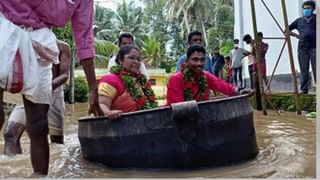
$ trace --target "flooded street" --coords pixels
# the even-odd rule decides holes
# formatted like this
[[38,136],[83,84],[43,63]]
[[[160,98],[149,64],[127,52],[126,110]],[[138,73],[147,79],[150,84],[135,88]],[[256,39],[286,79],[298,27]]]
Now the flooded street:
[[[286,112],[278,115],[272,111],[268,112],[268,116],[263,116],[261,112],[255,112],[254,116],[255,120],[256,135],[260,152],[257,157],[250,161],[230,166],[217,168],[210,168],[201,170],[183,171],[154,171],[132,170],[118,170],[110,169],[104,166],[90,162],[82,158],[80,145],[77,135],[77,119],[87,114],[87,104],[77,104],[75,105],[67,105],[67,117],[65,123],[65,145],[50,144],[50,161],[49,178],[127,178],[137,178],[141,177],[148,178],[154,177],[161,178],[165,178],[169,177],[174,178],[199,177],[208,178],[315,178],[316,174],[316,121],[307,120],[292,113]],[[12,177],[32,177],[32,167],[30,162],[29,149],[29,140],[25,132],[21,140],[23,155],[11,156],[7,156],[3,154],[4,141],[2,129],[0,139],[0,178]]]

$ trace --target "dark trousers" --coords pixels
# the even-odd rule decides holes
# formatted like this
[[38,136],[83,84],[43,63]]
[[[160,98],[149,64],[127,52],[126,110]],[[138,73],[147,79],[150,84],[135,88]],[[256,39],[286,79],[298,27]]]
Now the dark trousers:
[[309,70],[310,64],[311,62],[312,72],[316,82],[316,48],[315,48],[308,50],[302,49],[298,49],[298,58],[300,69],[301,77],[300,90],[307,93],[310,87],[310,81]]
[[232,69],[233,73],[233,82],[237,87],[238,85],[238,77],[240,82],[240,87],[243,87],[242,71],[242,67],[237,67],[239,68],[234,68]]
[[217,77],[219,78],[219,71],[221,70],[217,69],[214,69],[213,74]]
[[254,82],[253,77],[253,64],[249,65],[248,64],[248,68],[250,80],[250,88],[253,89],[254,89],[254,87],[253,80]]
[[221,79],[222,79],[221,74],[220,74],[223,68],[223,65],[219,66],[217,66],[213,68],[213,74],[217,77]]
[[231,76],[227,76],[226,81],[230,83],[234,83],[233,82],[232,74]]

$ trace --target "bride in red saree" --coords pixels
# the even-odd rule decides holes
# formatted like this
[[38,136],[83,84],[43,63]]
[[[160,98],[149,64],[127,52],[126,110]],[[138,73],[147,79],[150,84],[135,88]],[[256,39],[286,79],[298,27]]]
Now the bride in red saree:
[[112,120],[121,118],[122,113],[154,108],[158,106],[153,90],[151,89],[151,85],[147,82],[147,78],[139,71],[141,62],[140,51],[137,47],[130,45],[121,47],[118,54],[116,58],[117,65],[111,68],[111,73],[106,75],[102,77],[99,83],[98,91],[99,97],[99,102],[104,114],[108,116],[108,118]]

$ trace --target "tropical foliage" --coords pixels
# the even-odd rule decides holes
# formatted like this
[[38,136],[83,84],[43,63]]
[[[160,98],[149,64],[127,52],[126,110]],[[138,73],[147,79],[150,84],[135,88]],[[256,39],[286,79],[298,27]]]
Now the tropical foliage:
[[73,52],[75,47],[73,38],[71,29],[71,25],[69,24],[68,24],[63,28],[54,28],[53,31],[55,34],[57,38],[58,39],[65,42],[69,44],[69,45]]
[[[87,102],[88,98],[88,92],[89,92],[88,88],[87,83],[84,77],[75,77],[74,82],[74,98],[75,102]],[[70,97],[69,95],[70,91],[69,84],[66,84],[62,87],[64,87],[64,99],[66,102],[70,102]]]
[[[135,0],[123,1],[117,1],[119,5],[115,11],[101,6],[97,3],[95,4],[94,21],[95,49],[96,49],[95,64],[100,67],[106,67],[109,59],[118,52],[117,43],[117,38],[121,32],[130,32],[134,35],[136,44],[141,48],[145,63],[152,67],[157,67],[166,68],[168,72],[175,66],[175,62],[180,55],[184,54],[187,46],[186,41],[188,33],[193,30],[197,30],[202,32],[204,37],[206,47],[210,53],[212,48],[218,46],[222,48],[223,54],[227,54],[231,46],[233,35],[233,0],[140,0],[144,6],[138,6]],[[54,29],[59,39],[63,40],[69,43],[74,53],[74,45],[71,33],[70,24],[62,29]]]
[[118,47],[113,43],[109,41],[97,39],[95,39],[95,66],[99,68],[106,68],[109,61],[112,56],[115,56],[118,51]]
[[[109,37],[107,36],[108,34],[106,33],[101,33],[110,30],[110,34],[109,35],[113,35],[111,30],[112,24],[110,20],[114,15],[114,12],[102,7],[98,4],[95,5],[94,20],[95,20],[94,27],[94,35],[96,36],[100,36],[100,39],[104,39],[108,40],[113,38],[115,37]],[[107,37],[103,37],[103,35],[107,35],[106,36]],[[99,33],[101,34],[98,34]]]
[[[168,10],[168,19],[171,20],[175,17],[179,17],[181,15],[183,16],[181,24],[183,28],[181,29],[187,29],[186,34],[187,34],[192,30],[196,29],[199,30],[201,29],[204,37],[205,43],[208,44],[208,41],[206,33],[206,27],[205,22],[211,21],[209,20],[213,18],[212,13],[211,13],[215,6],[215,5],[214,1],[210,0],[200,0],[202,1],[196,0],[168,0],[167,6]],[[184,33],[184,31],[181,32]]]
[[135,41],[139,46],[142,45],[142,40],[145,36],[145,31],[146,27],[143,22],[143,9],[135,5],[134,0],[127,3],[123,0],[115,12],[111,10],[100,6],[96,3],[95,14],[95,37],[99,39],[105,40],[116,43],[118,35],[122,32],[131,32],[135,37]]
[[[96,57],[97,60],[104,59],[106,64],[110,54],[114,53],[115,48],[109,43],[116,43],[119,33],[124,32],[131,32],[135,37],[135,42],[141,49],[145,63],[152,67],[159,67],[166,68],[168,72],[175,64],[174,62],[180,55],[185,53],[187,34],[194,29],[202,32],[206,46],[209,51],[216,46],[222,47],[224,51],[228,51],[233,38],[233,0],[142,0],[144,7],[137,6],[134,0],[129,1],[121,0],[118,7],[115,11],[100,6],[96,3],[95,12],[95,40],[108,41],[103,43],[109,46],[101,49]],[[106,50],[111,47],[113,50]]]
[[143,57],[145,62],[146,62],[153,67],[159,67],[161,60],[163,60],[164,56],[164,50],[161,46],[161,42],[160,42],[154,37],[149,37],[143,42],[142,51]]
[[[174,72],[177,58],[186,52],[187,44],[187,36],[190,31],[197,30],[202,32],[207,50],[209,53],[213,47],[220,46],[223,55],[227,55],[232,47],[233,31],[233,0],[139,0],[143,3],[142,7],[137,5],[137,0],[123,0],[117,1],[118,5],[116,11],[102,6],[97,1],[94,8],[94,19],[95,53],[95,66],[103,68],[107,67],[109,59],[117,53],[118,49],[117,45],[118,37],[121,32],[131,32],[134,36],[136,45],[141,49],[144,62],[149,68],[164,68],[168,72]],[[76,51],[70,24],[64,28],[54,29],[57,38],[66,42],[70,45],[74,55]],[[72,61],[76,63],[76,68],[79,64],[79,61]]]

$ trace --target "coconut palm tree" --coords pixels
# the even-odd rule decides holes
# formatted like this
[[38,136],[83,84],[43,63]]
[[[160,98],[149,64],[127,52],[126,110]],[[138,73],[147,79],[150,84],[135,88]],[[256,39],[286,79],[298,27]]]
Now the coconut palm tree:
[[146,31],[145,33],[146,26],[143,22],[143,15],[142,8],[136,6],[134,1],[130,1],[128,4],[123,0],[122,4],[118,7],[114,17],[112,20],[113,27],[115,31],[119,33],[122,32],[129,32],[133,34],[135,38],[135,42],[140,46],[142,45],[142,41],[141,39],[146,36]]
[[154,67],[159,67],[160,63],[165,57],[165,52],[163,48],[161,48],[161,44],[156,38],[152,37],[149,37],[143,41],[142,51],[142,55],[145,62],[151,66]]
[[[166,7],[168,10],[167,19],[169,22],[173,21],[177,19],[182,15],[183,18],[181,23],[180,25],[182,30],[185,28],[187,30],[187,34],[190,33],[190,25],[189,21],[188,12],[186,8],[185,1],[183,0],[168,0],[167,3]],[[182,34],[184,34],[184,31],[182,31]]]
[[[106,9],[100,10],[104,8],[96,8],[97,12],[95,16],[95,26],[100,27],[96,32],[95,38],[102,39],[109,41],[114,42],[118,39],[117,38],[121,32],[130,32],[135,36],[135,40],[138,45],[142,45],[142,37],[144,37],[146,33],[145,32],[146,27],[143,21],[143,15],[142,8],[135,5],[134,1],[131,1],[127,4],[125,0],[123,0],[121,4],[120,4],[115,12]],[[95,5],[98,6],[100,5]]]
[[104,7],[101,7],[98,2],[96,5],[95,3],[94,20],[94,36],[98,39],[106,40],[107,41],[116,42],[117,36],[118,36],[118,32],[115,32],[113,26],[112,21],[111,21],[114,17],[115,16],[115,12],[111,10]]
[[234,38],[233,37],[234,19],[233,8],[228,5],[223,4],[218,6],[217,7],[215,11],[214,26],[215,31],[217,31],[217,37],[215,37],[219,40],[219,44],[222,44],[226,42],[226,40]]
[[107,67],[108,62],[112,56],[114,56],[118,51],[118,46],[117,46],[113,43],[109,41],[103,40],[95,39],[95,65],[96,67],[105,68]]
[[202,1],[196,0],[188,0],[187,8],[189,11],[189,15],[192,20],[193,26],[194,27],[199,28],[197,27],[201,27],[203,33],[204,39],[206,44],[208,44],[207,32],[207,28],[205,24],[205,22],[209,21],[213,16],[212,10],[213,11],[215,7],[215,6],[214,2],[211,0],[200,0]]
[[147,27],[147,31],[150,35],[155,37],[161,41],[167,41],[171,39],[169,33],[171,24],[167,22],[166,23],[166,18],[167,10],[165,9],[165,5],[167,1],[168,0],[144,0],[145,7],[143,11],[144,11],[144,19],[143,19]]
[[110,19],[112,19],[114,15],[114,12],[111,10],[101,6],[97,3],[96,5],[95,3],[94,14],[94,35],[98,34],[96,33],[104,29],[110,28],[112,25]]
[[215,4],[213,0],[168,0],[167,4],[168,12],[168,16],[167,16],[169,21],[173,19],[173,18],[177,18],[181,15],[183,16],[183,20],[181,24],[183,26],[187,29],[187,33],[190,33],[191,29],[194,29],[200,27],[202,30],[205,42],[207,43],[208,42],[206,32],[206,26],[205,22],[209,20],[209,19],[213,17],[211,12],[214,10]]

